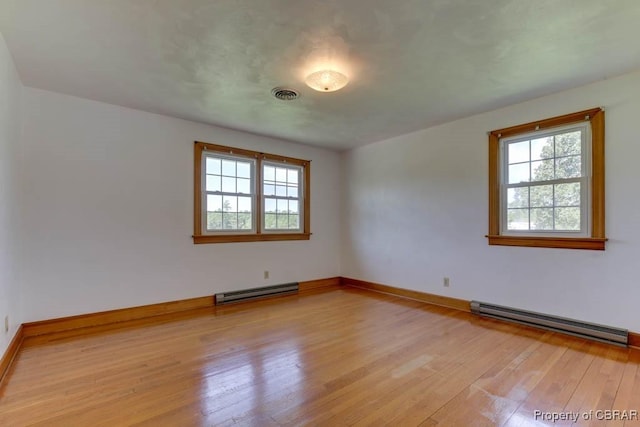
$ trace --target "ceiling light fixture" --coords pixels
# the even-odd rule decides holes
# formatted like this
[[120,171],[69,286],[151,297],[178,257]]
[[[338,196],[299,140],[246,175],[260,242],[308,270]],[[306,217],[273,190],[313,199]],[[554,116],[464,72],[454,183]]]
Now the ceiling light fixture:
[[305,81],[308,86],[317,91],[324,92],[331,92],[336,91],[346,86],[349,80],[347,76],[335,70],[326,69],[314,72],[308,75]]

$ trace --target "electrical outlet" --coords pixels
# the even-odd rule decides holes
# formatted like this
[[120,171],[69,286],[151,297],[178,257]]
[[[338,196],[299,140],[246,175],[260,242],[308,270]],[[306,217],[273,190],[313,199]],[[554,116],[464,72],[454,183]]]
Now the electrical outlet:
[[445,287],[449,287],[450,285],[450,281],[449,277],[444,277],[443,282],[443,286]]
[[265,281],[267,279],[269,279],[269,271],[265,270],[264,273],[264,277]]
[[4,321],[4,328],[6,334],[9,330],[9,319],[8,315],[6,315]]

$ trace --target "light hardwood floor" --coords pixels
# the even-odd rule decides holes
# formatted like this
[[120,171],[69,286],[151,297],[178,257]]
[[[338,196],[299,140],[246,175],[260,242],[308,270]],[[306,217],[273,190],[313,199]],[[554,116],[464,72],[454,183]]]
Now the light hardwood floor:
[[534,419],[534,411],[583,413],[594,410],[594,421],[579,420],[578,425],[639,425],[639,421],[611,422],[595,420],[596,410],[640,410],[640,352],[475,317],[471,314],[353,288],[337,288],[300,295],[197,311],[124,324],[115,329],[104,327],[27,339],[0,392],[0,426],[109,426],[132,425],[158,426],[241,425],[272,426],[322,425],[465,426],[527,426],[552,424]]

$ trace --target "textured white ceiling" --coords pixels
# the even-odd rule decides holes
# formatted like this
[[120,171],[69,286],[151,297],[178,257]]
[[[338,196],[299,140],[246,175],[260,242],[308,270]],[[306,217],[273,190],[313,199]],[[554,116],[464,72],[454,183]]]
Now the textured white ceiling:
[[[346,149],[630,71],[640,67],[640,0],[271,0],[0,0],[0,31],[4,35],[25,85],[334,149]],[[336,93],[318,93],[303,85],[304,77],[318,60],[329,55],[352,78],[348,87]],[[301,91],[301,99],[288,102],[276,100],[269,93],[274,86],[288,86]]]

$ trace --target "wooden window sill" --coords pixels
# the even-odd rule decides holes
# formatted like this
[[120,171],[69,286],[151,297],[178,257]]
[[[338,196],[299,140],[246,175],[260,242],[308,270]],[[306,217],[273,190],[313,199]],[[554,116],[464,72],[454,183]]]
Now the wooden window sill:
[[556,248],[574,249],[597,250],[605,250],[605,242],[609,239],[605,238],[591,238],[587,237],[581,238],[563,237],[548,237],[526,236],[487,235],[489,245],[512,246],[533,247]]
[[232,235],[196,235],[192,236],[195,244],[226,243],[243,242],[282,241],[295,240],[309,240],[312,233],[269,233],[267,234],[254,234]]

